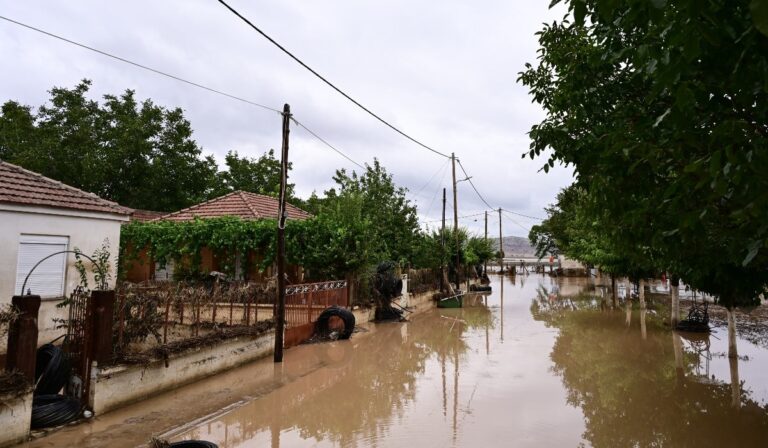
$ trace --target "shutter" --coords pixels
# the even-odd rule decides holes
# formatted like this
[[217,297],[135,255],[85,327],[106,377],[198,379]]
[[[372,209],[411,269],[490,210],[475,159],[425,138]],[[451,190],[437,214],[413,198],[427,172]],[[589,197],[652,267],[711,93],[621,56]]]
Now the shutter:
[[[69,237],[63,236],[20,235],[16,276],[16,286],[13,294],[20,294],[23,283],[32,268],[42,259],[57,252],[68,250]],[[33,294],[47,298],[64,296],[64,288],[67,254],[58,254],[42,262],[29,277],[26,287]]]

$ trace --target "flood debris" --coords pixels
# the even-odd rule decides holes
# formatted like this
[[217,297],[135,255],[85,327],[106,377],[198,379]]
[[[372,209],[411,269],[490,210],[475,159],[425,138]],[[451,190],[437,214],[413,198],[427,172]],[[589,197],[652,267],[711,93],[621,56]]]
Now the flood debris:
[[374,301],[376,305],[374,321],[405,321],[403,316],[404,312],[402,308],[395,307],[393,301],[402,295],[403,281],[395,275],[395,263],[391,261],[387,261],[379,264],[377,267],[374,283]]

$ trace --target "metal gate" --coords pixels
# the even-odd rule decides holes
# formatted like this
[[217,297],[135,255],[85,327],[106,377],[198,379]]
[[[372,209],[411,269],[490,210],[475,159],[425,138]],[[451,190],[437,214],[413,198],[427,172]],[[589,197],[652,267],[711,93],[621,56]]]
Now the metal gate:
[[347,281],[330,281],[317,283],[291,285],[286,288],[286,301],[285,314],[286,328],[284,342],[284,348],[291,347],[307,340],[313,335],[315,322],[322,311],[331,306],[348,307]]
[[80,399],[83,404],[87,404],[90,382],[91,348],[93,331],[90,327],[91,317],[91,294],[79,285],[71,294],[67,301],[69,309],[66,325],[67,332],[62,348],[71,363],[73,378],[68,386],[70,395]]

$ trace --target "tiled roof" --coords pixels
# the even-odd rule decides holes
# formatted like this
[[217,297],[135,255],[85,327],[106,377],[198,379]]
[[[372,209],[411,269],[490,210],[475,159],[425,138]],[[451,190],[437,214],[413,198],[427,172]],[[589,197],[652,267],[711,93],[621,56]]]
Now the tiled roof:
[[122,215],[129,215],[132,210],[113,202],[102,199],[94,194],[83,191],[4,161],[0,161],[0,203],[9,203],[86,211],[110,213]]
[[[276,219],[278,214],[278,199],[268,196],[242,191],[236,191],[208,201],[158,218],[158,220],[183,221],[193,220],[195,218],[209,218],[227,216],[235,216],[244,219],[263,219],[267,218]],[[309,219],[312,215],[294,206],[286,204],[288,219],[298,220]]]
[[135,221],[143,222],[150,221],[165,215],[168,212],[162,212],[147,210],[135,209],[131,215],[130,220]]

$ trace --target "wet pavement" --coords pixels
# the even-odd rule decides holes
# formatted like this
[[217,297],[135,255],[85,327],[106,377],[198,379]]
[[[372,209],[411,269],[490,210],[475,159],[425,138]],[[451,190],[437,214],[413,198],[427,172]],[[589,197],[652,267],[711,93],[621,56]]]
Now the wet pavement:
[[738,340],[740,360],[728,360],[726,330],[718,327],[709,337],[680,336],[668,330],[663,321],[667,311],[649,299],[649,310],[631,309],[622,304],[618,310],[605,309],[598,289],[586,279],[558,279],[535,275],[504,279],[493,277],[493,294],[474,297],[464,309],[434,309],[410,318],[410,322],[369,325],[369,332],[357,333],[349,341],[301,346],[286,351],[284,364],[274,366],[268,358],[97,418],[93,422],[70,427],[29,443],[27,447],[95,446],[126,447],[143,446],[152,434],[175,440],[198,439],[211,440],[223,448],[316,446],[369,447],[597,446],[602,447],[641,446],[705,447],[710,446],[768,446],[768,349],[743,339]]

